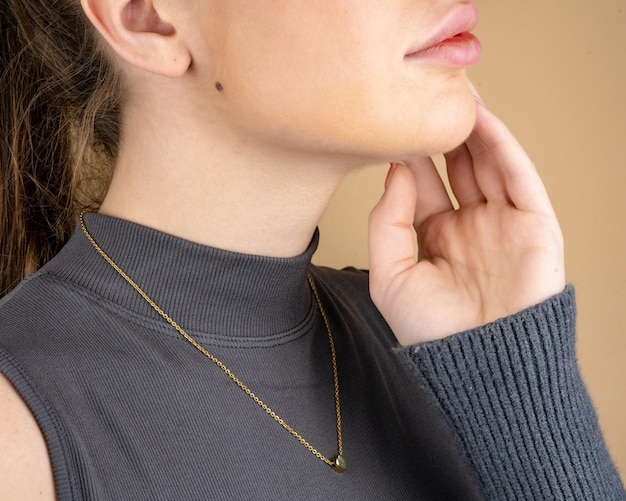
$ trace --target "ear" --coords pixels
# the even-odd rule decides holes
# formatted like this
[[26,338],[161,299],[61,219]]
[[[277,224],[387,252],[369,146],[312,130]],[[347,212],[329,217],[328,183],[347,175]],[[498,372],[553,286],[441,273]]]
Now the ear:
[[190,51],[175,24],[174,11],[164,7],[172,3],[159,0],[80,0],[86,15],[115,52],[124,60],[134,66],[147,71],[169,77],[177,77],[185,73],[190,66],[192,60]]

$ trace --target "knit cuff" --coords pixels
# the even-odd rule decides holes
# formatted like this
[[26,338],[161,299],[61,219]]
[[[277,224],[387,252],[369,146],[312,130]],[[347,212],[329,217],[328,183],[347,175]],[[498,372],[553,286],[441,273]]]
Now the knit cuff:
[[594,409],[579,372],[575,354],[575,298],[573,288],[568,287],[563,293],[522,312],[479,328],[464,332],[436,342],[399,349],[398,354],[409,362],[411,369],[417,373],[428,392],[434,397],[456,434],[459,448],[477,477],[487,499],[626,499],[622,485],[605,446]]

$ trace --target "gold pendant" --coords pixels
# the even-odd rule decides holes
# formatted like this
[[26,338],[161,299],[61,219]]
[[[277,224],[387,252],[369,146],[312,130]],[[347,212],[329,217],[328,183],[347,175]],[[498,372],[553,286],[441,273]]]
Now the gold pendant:
[[[307,279],[326,328],[330,347],[334,386],[337,440],[338,455],[332,460],[321,454],[264,403],[216,357],[204,348],[169,316],[110,258],[89,233],[84,221],[85,209],[79,215],[80,224],[86,238],[105,261],[170,325],[186,340],[206,357],[220,368],[239,388],[314,455],[325,463],[330,465],[335,472],[344,473],[347,469],[347,464],[341,453],[343,449],[341,427],[340,401],[337,364],[334,341],[328,318],[325,312],[312,276],[307,273]],[[219,92],[223,91],[222,85],[218,81],[215,86]]]
[[337,455],[333,462],[332,467],[333,470],[339,473],[344,473],[347,469],[347,463],[345,459],[342,455]]

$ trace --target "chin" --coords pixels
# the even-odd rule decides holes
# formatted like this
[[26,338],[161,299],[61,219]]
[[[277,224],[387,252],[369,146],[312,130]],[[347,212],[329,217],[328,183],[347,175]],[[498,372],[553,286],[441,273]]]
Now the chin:
[[438,135],[428,153],[431,154],[445,153],[452,150],[465,142],[473,130],[476,120],[476,107],[474,106],[470,112],[464,114],[462,118],[457,116],[452,123],[443,124]]
[[421,139],[425,147],[425,153],[431,154],[445,153],[455,148],[464,143],[472,131],[475,125],[477,112],[475,99],[471,93],[466,93],[454,99],[449,100],[445,106],[430,114],[427,124],[427,130],[423,131],[423,135]]
[[[374,103],[358,101],[353,105],[331,108],[329,113],[319,114],[319,107],[306,113],[302,113],[288,124],[273,130],[279,141],[288,141],[304,151],[339,154],[343,157],[354,157],[357,163],[371,164],[406,160],[413,157],[433,155],[450,151],[465,141],[472,131],[476,120],[476,102],[464,79],[447,86],[438,86],[436,92],[424,93],[416,100],[414,89],[403,99]],[[362,113],[367,109],[371,113]],[[293,121],[299,126],[294,127]]]

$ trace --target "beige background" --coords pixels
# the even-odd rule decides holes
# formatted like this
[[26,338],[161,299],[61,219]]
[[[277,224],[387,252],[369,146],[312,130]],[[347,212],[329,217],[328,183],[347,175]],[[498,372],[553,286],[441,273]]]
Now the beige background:
[[[537,165],[546,183],[562,225],[566,242],[568,280],[577,287],[579,313],[578,352],[583,374],[599,413],[600,421],[612,454],[624,479],[626,475],[626,224],[626,212],[622,200],[626,178],[626,0],[477,0],[481,19],[476,32],[483,44],[483,59],[470,73],[484,100],[514,131]],[[320,226],[322,238],[315,262],[338,267],[348,265],[367,267],[367,214],[380,195],[386,171],[385,167],[374,167],[350,176],[342,186]]]

